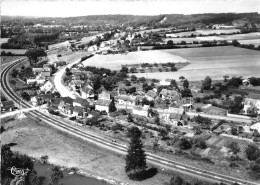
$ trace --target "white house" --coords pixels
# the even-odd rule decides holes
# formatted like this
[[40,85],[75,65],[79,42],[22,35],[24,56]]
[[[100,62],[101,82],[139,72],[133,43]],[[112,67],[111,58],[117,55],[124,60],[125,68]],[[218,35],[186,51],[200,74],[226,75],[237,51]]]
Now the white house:
[[98,100],[97,101],[95,107],[96,110],[101,111],[106,111],[108,113],[110,112],[110,108],[111,106],[112,100],[100,99]]
[[259,132],[260,134],[260,122],[257,123],[253,124],[255,125],[251,125],[250,129],[253,130],[255,130]]
[[116,99],[118,104],[125,105],[134,106],[135,104],[136,97],[134,96],[120,95],[114,98]]
[[40,90],[45,93],[48,92],[53,92],[55,89],[54,85],[49,81],[47,81],[44,85],[40,87]]

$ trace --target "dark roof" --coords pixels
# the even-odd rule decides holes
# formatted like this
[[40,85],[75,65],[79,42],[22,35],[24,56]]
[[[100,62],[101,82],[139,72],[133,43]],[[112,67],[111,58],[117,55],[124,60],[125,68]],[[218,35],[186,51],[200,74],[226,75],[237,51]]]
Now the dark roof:
[[260,99],[260,94],[253,93],[249,93],[248,96],[248,98],[256,99]]
[[2,101],[3,108],[4,107],[9,106],[14,106],[14,102],[11,100],[7,101]]
[[62,98],[57,98],[52,102],[52,106],[59,108],[58,107],[59,103],[60,105],[61,99]]
[[49,100],[53,98],[54,97],[53,94],[45,94],[41,95],[38,97],[44,100]]
[[73,99],[69,97],[62,97],[61,100],[64,101],[65,104],[71,104],[72,106],[73,102]]
[[86,107],[90,107],[90,103],[85,99],[78,97],[74,100],[74,103],[78,103],[82,106]]
[[63,108],[68,111],[73,111],[74,107],[70,105],[67,105]]
[[97,99],[96,105],[107,106],[109,106],[112,101],[111,100],[107,100],[99,99],[98,101]]
[[73,112],[79,113],[83,113],[84,112],[84,108],[83,107],[75,106],[73,110]]

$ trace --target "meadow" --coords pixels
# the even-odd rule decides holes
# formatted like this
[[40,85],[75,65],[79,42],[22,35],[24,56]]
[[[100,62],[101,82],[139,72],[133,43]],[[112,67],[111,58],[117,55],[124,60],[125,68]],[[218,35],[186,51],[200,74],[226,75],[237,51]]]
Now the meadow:
[[224,46],[220,47],[200,48],[173,49],[161,50],[160,51],[179,56],[186,59],[191,62],[190,64],[181,69],[176,72],[149,73],[136,73],[135,75],[138,77],[155,78],[163,80],[169,78],[173,79],[177,79],[181,76],[185,76],[188,80],[193,81],[199,81],[204,79],[207,75],[216,80],[223,79],[223,75],[248,77],[255,76],[260,76],[260,52],[255,50],[251,50],[247,49],[230,46]]
[[179,56],[159,50],[154,50],[152,51],[147,51],[131,52],[126,55],[125,54],[105,55],[96,55],[84,61],[83,60],[83,65],[86,66],[104,67],[113,70],[119,70],[123,67],[120,66],[123,64],[130,64],[151,63],[165,63],[169,62],[174,63],[183,63],[187,62],[187,60]]
[[260,45],[260,39],[255,39],[251,40],[239,40],[237,41],[241,44],[252,44],[256,46]]

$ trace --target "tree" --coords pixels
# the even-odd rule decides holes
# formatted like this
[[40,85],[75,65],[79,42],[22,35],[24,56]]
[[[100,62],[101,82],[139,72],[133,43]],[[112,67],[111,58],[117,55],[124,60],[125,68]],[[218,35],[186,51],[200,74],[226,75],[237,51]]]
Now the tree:
[[256,162],[252,163],[251,162],[250,169],[251,170],[250,173],[251,177],[253,177],[253,178],[258,180],[259,178],[260,180],[260,157]]
[[258,148],[259,147],[253,144],[249,144],[245,150],[245,152],[247,157],[250,161],[255,160],[260,157],[260,149]]
[[60,185],[59,182],[63,177],[63,173],[60,169],[60,168],[55,166],[55,167],[52,168],[51,175],[51,180],[50,185]]
[[137,81],[137,77],[134,75],[131,76],[131,81],[133,82]]
[[238,135],[238,128],[236,127],[231,127],[231,134],[234,135]]
[[231,142],[228,146],[228,147],[231,151],[232,153],[237,154],[240,150],[240,149],[237,142]]
[[159,130],[159,132],[162,137],[162,139],[166,139],[168,137],[169,131],[167,129],[163,128]]
[[26,55],[30,62],[30,64],[31,66],[33,62],[34,63],[38,62],[39,58],[42,57],[46,57],[47,55],[45,51],[43,51],[45,50],[41,48],[38,48],[34,49],[30,49],[27,51],[26,51],[25,55]]
[[209,90],[211,87],[211,83],[212,81],[210,77],[208,76],[206,76],[202,84],[203,89],[205,90]]
[[129,121],[127,122],[133,122],[133,119],[132,114],[128,114],[127,120]]
[[38,175],[37,177],[37,173],[34,169],[30,172],[29,177],[29,184],[32,185],[40,185],[41,184]]
[[179,145],[179,146],[182,150],[186,150],[191,148],[192,147],[192,143],[187,139],[185,138],[181,138]]
[[192,97],[192,94],[190,89],[185,89],[181,91],[182,98],[183,97]]
[[121,72],[128,73],[128,68],[126,67],[121,67],[123,68],[119,71]]
[[173,45],[174,44],[172,40],[168,40],[167,43],[167,45]]
[[240,44],[237,40],[233,40],[232,43],[232,45],[237,46],[241,45]]
[[227,75],[223,76],[224,80],[224,82],[227,82],[227,80],[229,77],[230,76]]
[[202,139],[204,138],[199,138],[195,140],[195,147],[201,148],[202,149],[206,149],[207,147],[205,140]]
[[147,167],[146,162],[146,155],[144,150],[143,149],[143,145],[141,141],[141,137],[142,133],[138,128],[139,127],[131,127],[128,132],[128,136],[130,137],[130,141],[129,146],[127,152],[126,159],[126,163],[125,170],[129,178],[134,179],[138,179],[142,177],[144,172],[145,171]]
[[183,82],[183,87],[186,89],[190,88],[189,87],[189,83],[187,79],[186,78]]
[[193,129],[195,135],[198,135],[202,133],[201,128],[201,126],[194,126]]

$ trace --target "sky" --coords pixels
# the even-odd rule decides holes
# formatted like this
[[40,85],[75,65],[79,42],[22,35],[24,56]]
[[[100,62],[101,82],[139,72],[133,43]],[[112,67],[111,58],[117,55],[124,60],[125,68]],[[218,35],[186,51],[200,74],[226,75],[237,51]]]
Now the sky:
[[91,15],[121,14],[144,15],[174,14],[185,14],[208,13],[222,13],[233,12],[237,13],[248,12],[256,12],[260,13],[260,0],[1,0],[1,15],[26,16],[49,17],[67,17]]

